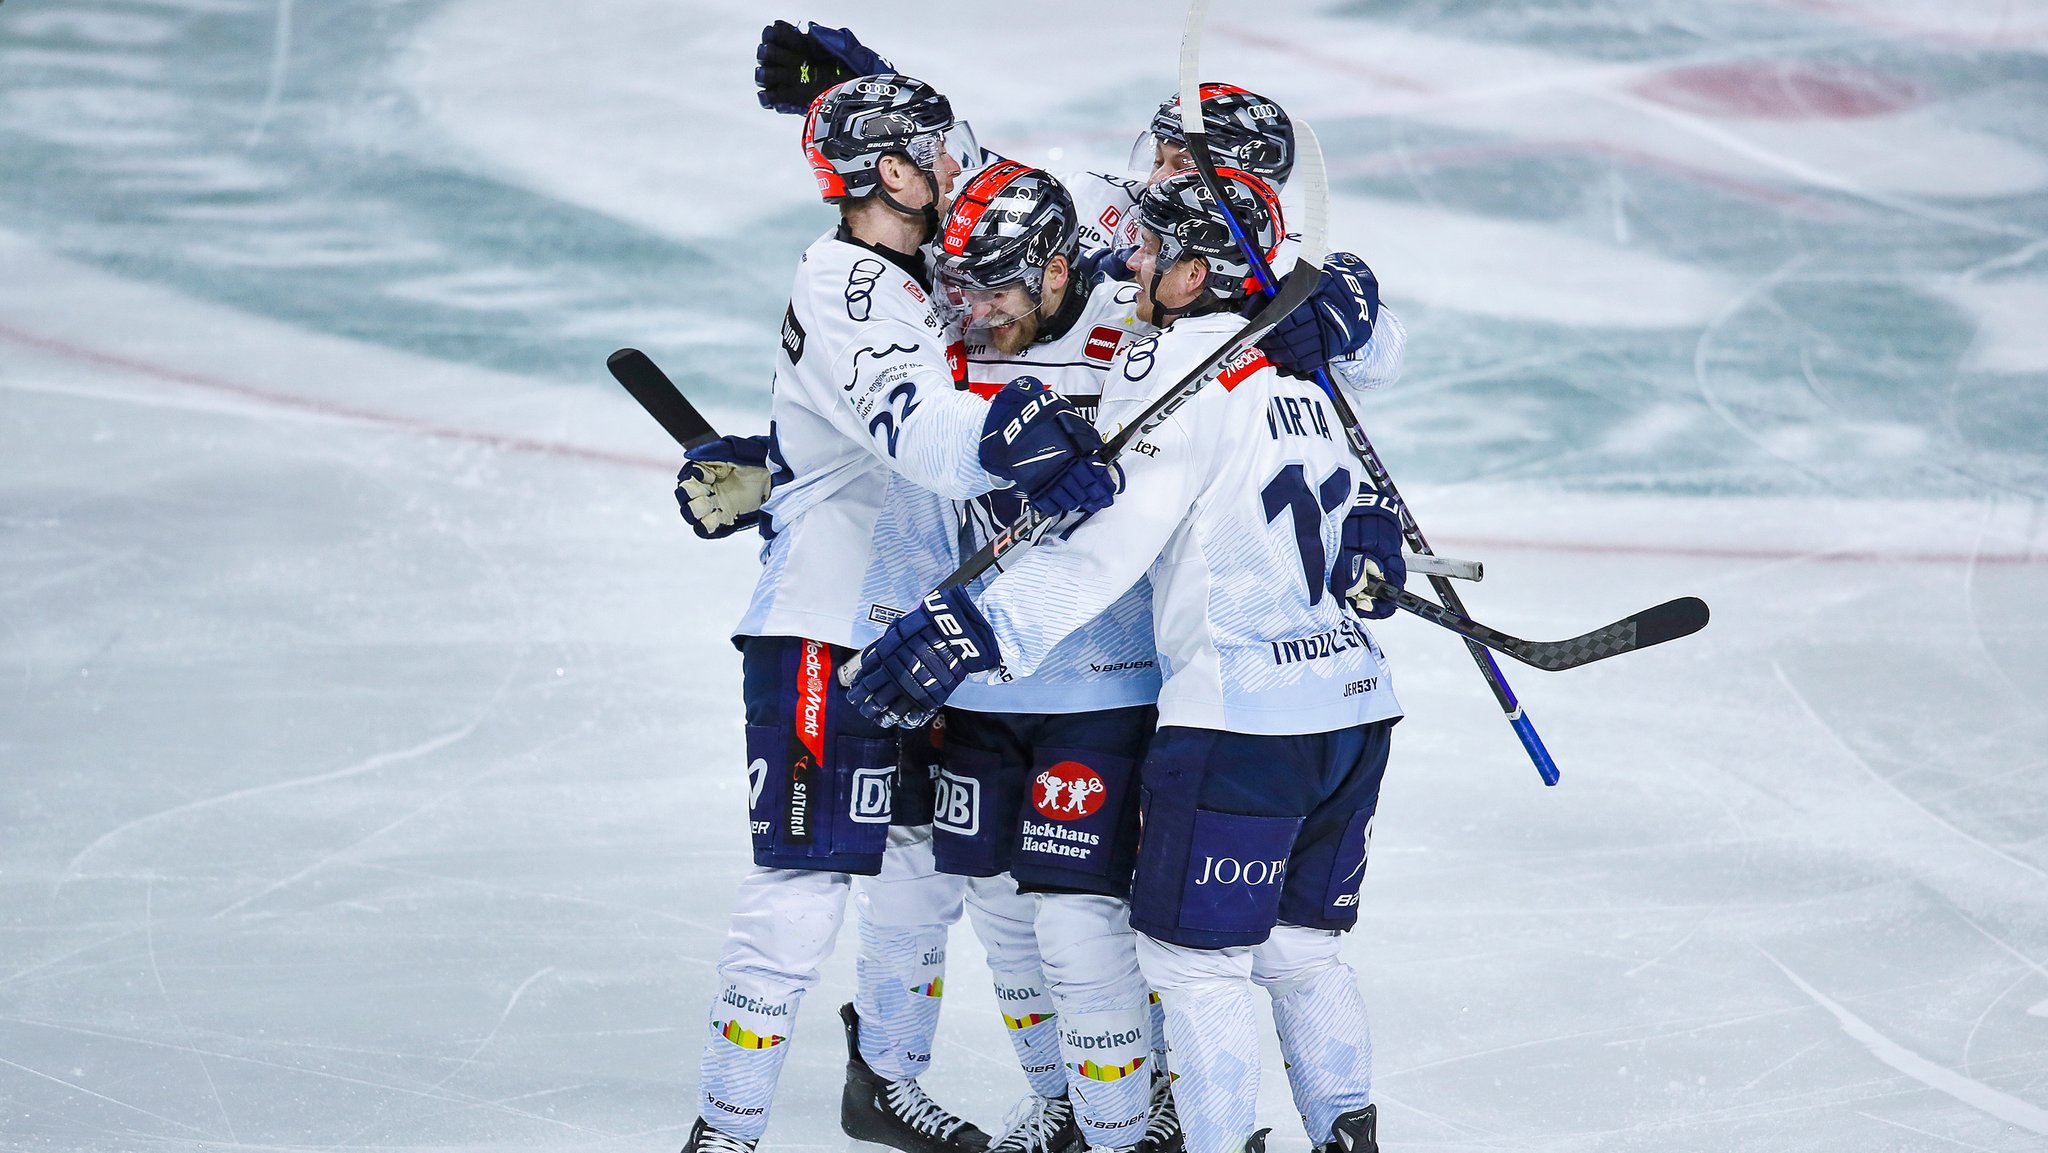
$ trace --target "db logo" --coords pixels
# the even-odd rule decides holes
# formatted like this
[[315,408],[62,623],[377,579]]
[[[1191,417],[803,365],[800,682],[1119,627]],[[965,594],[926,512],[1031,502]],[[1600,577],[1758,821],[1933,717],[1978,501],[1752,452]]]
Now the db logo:
[[1117,208],[1113,205],[1105,208],[1099,218],[1099,222],[1106,233],[1114,234],[1122,218],[1121,214]]
[[938,828],[956,835],[972,837],[979,833],[980,781],[974,778],[957,776],[942,769],[935,784],[934,823]]
[[895,768],[891,767],[857,767],[854,774],[853,791],[849,815],[854,822],[888,824],[891,818]]
[[1040,773],[1035,779],[1034,806],[1040,814],[1054,820],[1069,821],[1091,816],[1101,808],[1106,791],[1106,784],[1094,770],[1079,762],[1063,761]]

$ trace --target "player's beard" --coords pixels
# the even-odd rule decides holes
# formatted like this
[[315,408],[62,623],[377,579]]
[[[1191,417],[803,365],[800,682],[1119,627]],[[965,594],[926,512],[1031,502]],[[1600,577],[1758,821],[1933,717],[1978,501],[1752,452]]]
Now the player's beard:
[[989,327],[986,331],[989,344],[996,351],[1005,355],[1016,355],[1032,344],[1040,329],[1040,309],[1035,308],[1008,325]]

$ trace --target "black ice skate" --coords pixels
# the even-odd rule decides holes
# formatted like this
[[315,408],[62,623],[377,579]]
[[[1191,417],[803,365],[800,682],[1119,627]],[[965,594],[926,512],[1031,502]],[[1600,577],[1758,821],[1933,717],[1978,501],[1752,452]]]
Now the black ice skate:
[[843,1005],[840,1013],[846,1032],[849,1056],[841,1106],[841,1130],[850,1138],[884,1145],[909,1153],[986,1153],[990,1143],[989,1135],[930,1100],[914,1079],[889,1081],[877,1074],[859,1054],[859,1019],[852,1003]]
[[1006,1122],[1003,1135],[990,1146],[989,1153],[1083,1153],[1086,1147],[1075,1120],[1073,1108],[1069,1097],[1047,1098],[1032,1094],[1023,1101]]
[[744,1140],[710,1127],[701,1116],[694,1123],[681,1153],[754,1153],[756,1142]]
[[1266,1139],[1271,1129],[1263,1128],[1258,1130],[1248,1139],[1244,1153],[1266,1153]]
[[1183,1135],[1171,1089],[1172,1075],[1165,1073],[1154,1073],[1151,1082],[1151,1094],[1145,1131],[1132,1153],[1182,1153],[1184,1146]]
[[1376,1105],[1370,1104],[1361,1109],[1346,1113],[1337,1118],[1333,1124],[1332,1141],[1317,1147],[1316,1153],[1378,1153],[1376,1138]]

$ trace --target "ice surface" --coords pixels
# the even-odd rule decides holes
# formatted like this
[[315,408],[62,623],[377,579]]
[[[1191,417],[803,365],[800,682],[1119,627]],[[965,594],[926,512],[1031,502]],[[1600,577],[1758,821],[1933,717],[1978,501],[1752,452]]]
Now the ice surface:
[[[776,14],[842,23],[950,92],[989,143],[1054,168],[1114,165],[1173,79],[1178,13],[1147,3],[767,7],[699,0],[393,0],[341,5],[268,0],[15,0],[0,24],[0,1149],[674,1149],[687,1127],[711,963],[745,852],[736,657],[724,638],[752,583],[752,549],[690,538],[667,495],[675,450],[601,371],[612,347],[644,346],[729,429],[757,422],[790,264],[828,219],[791,144],[796,122],[757,109],[748,80],[755,29]],[[1566,776],[1542,789],[1455,640],[1408,619],[1382,626],[1406,703],[1351,958],[1373,1005],[1383,1134],[1389,1150],[2040,1150],[2048,1146],[2048,3],[1871,0],[1515,6],[1461,0],[1218,9],[1204,59],[1316,123],[1334,172],[1336,240],[1370,259],[1411,331],[1409,375],[1365,416],[1437,547],[1488,561],[1470,607],[1516,635],[1560,638],[1678,594],[1706,597],[1715,619],[1698,637],[1562,675],[1508,669]],[[969,932],[958,932],[932,1091],[987,1124],[1022,1090]],[[844,956],[806,1006],[768,1147],[836,1149]],[[1273,1053],[1261,1108],[1280,1149],[1303,1149]]]

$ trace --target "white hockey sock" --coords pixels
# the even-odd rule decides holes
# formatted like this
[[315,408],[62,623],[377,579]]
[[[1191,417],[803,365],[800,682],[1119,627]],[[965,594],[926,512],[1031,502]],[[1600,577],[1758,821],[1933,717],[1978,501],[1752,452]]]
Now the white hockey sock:
[[855,1006],[860,1018],[859,1045],[862,1057],[875,1072],[891,1082],[918,1078],[929,1065],[943,995],[947,926],[883,927],[862,918],[859,924],[860,948],[856,966]]
[[1166,1013],[1169,1058],[1177,1075],[1172,1087],[1188,1153],[1240,1153],[1255,1128],[1260,1062],[1255,1012],[1249,981],[1215,981],[1162,992]]
[[1146,982],[1138,967],[1136,941],[1124,903],[1111,897],[1079,894],[1043,894],[1035,929],[1051,997],[1058,1014],[1068,1094],[1082,1135],[1092,1148],[1124,1148],[1142,1139],[1149,1110],[1150,1078],[1155,1040]]
[[743,1140],[758,1140],[763,1134],[799,1004],[835,941],[850,880],[846,875],[754,867],[742,879],[717,970],[723,984],[708,1013],[708,1028],[700,1063],[699,1112],[710,1126]]
[[993,974],[995,991],[1008,1036],[1033,1092],[1042,1097],[1055,1098],[1068,1093],[1067,1078],[1062,1068],[1057,1016],[1040,974],[1007,973],[999,971]]
[[1167,1059],[1165,1017],[1163,1004],[1157,992],[1152,990],[1148,995],[1148,1005],[1154,1045],[1154,1061],[1152,1071],[1154,1077],[1169,1075],[1170,1067]]
[[1311,1141],[1318,1144],[1328,1143],[1335,1119],[1370,1102],[1372,1053],[1367,1012],[1352,968],[1340,962],[1291,987],[1273,987],[1272,1009],[1294,1100]]
[[802,991],[778,995],[749,984],[727,984],[712,1007],[706,1044],[701,1057],[699,1085],[700,1114],[711,1127],[743,1140],[758,1141],[765,1132],[769,1109],[783,1063]]
[[1149,1074],[1152,1043],[1147,1010],[1141,1004],[1125,1009],[1088,1013],[1067,1012],[1059,1015],[1059,1038],[1066,1064],[1066,1087],[1082,1137],[1091,1149],[1129,1147],[1143,1137],[1149,1110],[1151,1083]]

